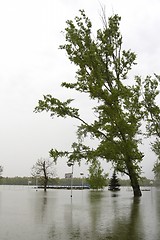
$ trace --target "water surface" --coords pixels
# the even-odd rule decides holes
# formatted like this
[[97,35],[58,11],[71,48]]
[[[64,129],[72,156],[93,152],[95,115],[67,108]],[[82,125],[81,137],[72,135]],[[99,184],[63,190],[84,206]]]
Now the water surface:
[[105,239],[114,240],[160,240],[160,189],[153,188],[149,191],[143,191],[143,197],[136,199],[133,198],[133,194],[130,188],[122,188],[118,193],[114,194],[106,189],[103,191],[96,192],[89,190],[74,190],[72,199],[71,199],[69,190],[48,190],[45,194],[42,189],[37,191],[34,189],[26,187],[0,186],[0,240],[47,240],[52,239],[59,240],[73,240],[77,239],[88,240],[101,240]]

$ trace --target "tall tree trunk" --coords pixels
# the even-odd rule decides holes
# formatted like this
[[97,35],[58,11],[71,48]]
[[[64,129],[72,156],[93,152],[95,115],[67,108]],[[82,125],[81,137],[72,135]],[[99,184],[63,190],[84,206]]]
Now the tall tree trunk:
[[47,182],[45,178],[44,180],[44,189],[45,193],[47,189]]
[[43,165],[44,179],[44,190],[46,193],[47,188],[48,178],[46,171],[45,161],[44,160]]
[[136,176],[132,175],[128,176],[130,177],[131,183],[132,188],[134,193],[134,197],[141,197],[142,195],[138,181]]
[[127,170],[128,168],[129,177],[131,182],[132,190],[133,188],[134,197],[141,197],[142,195],[139,184],[138,179],[138,177],[135,171],[132,161],[130,159],[126,162]]

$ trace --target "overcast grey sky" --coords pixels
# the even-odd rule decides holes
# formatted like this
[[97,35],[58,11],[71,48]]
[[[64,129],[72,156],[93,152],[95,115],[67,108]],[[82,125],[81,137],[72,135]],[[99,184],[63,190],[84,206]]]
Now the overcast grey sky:
[[[51,119],[47,113],[35,114],[33,111],[39,99],[42,99],[43,94],[52,94],[58,98],[65,99],[72,96],[64,89],[59,86],[61,82],[73,79],[75,74],[75,69],[70,63],[62,50],[58,50],[58,46],[64,42],[64,37],[61,32],[66,27],[65,23],[67,19],[73,19],[78,13],[78,9],[84,9],[89,17],[92,21],[95,29],[101,27],[100,13],[101,11],[100,3],[106,7],[106,14],[108,17],[114,13],[118,13],[122,17],[121,24],[121,30],[125,49],[130,49],[137,53],[137,64],[132,71],[131,77],[138,74],[143,76],[155,73],[160,74],[160,16],[159,12],[160,8],[160,0],[135,0],[133,1],[123,0],[19,0],[0,0],[0,115],[0,165],[4,166],[4,176],[30,176],[30,169],[40,157],[48,158],[48,153],[51,148],[69,149],[70,145],[75,139],[76,121],[65,120],[61,119]],[[149,148],[148,142],[145,142],[142,148],[145,153],[145,158],[143,162],[143,170],[146,177],[153,178],[152,170],[155,157]],[[64,177],[64,173],[70,171],[63,161],[56,166],[58,176]],[[78,97],[78,104],[83,107],[83,112],[88,118],[85,99]],[[87,175],[86,166],[83,164],[81,168],[75,167],[75,174],[77,177],[82,170]],[[107,171],[111,170],[105,166]]]

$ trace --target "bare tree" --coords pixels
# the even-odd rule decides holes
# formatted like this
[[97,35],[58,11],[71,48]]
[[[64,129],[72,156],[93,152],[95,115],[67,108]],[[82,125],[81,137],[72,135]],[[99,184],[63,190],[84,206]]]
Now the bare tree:
[[31,175],[39,179],[41,183],[44,187],[44,191],[46,191],[48,182],[50,177],[51,178],[52,178],[56,176],[56,172],[54,168],[54,162],[52,160],[48,159],[40,158],[42,159],[38,159],[36,163],[33,166],[31,170]]

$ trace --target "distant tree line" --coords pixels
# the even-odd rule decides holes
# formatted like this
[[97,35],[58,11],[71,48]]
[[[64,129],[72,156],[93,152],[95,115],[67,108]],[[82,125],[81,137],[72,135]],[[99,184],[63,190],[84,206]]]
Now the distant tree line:
[[[37,180],[35,177],[20,177],[17,176],[13,177],[2,177],[0,180],[0,185],[28,185],[32,186],[41,185],[41,183],[38,178]],[[48,182],[48,185],[66,186],[70,186],[71,183],[71,179],[63,178],[50,178]],[[89,183],[88,178],[83,178],[83,182],[82,182],[82,178],[73,178],[73,185],[78,186],[82,186],[83,183],[84,186],[89,185]],[[158,185],[157,182],[147,178],[143,177],[140,181],[140,186],[145,186]],[[128,180],[123,179],[119,179],[119,182],[121,186],[130,186],[130,181]],[[110,180],[108,177],[106,180],[105,186],[108,186]]]
[[28,185],[28,182],[31,181],[32,178],[24,177],[20,177],[16,176],[14,177],[2,177],[0,181],[0,184],[3,185]]
[[[15,176],[17,177],[2,177],[0,180],[0,185],[25,185],[36,186],[43,185],[42,181],[41,183],[41,178],[31,177],[21,177]],[[48,182],[48,186],[56,185],[59,186],[70,186],[71,182],[71,179],[63,178],[49,178]],[[86,178],[83,179],[83,184],[81,178],[73,178],[73,185],[77,186],[88,185],[88,182]]]

